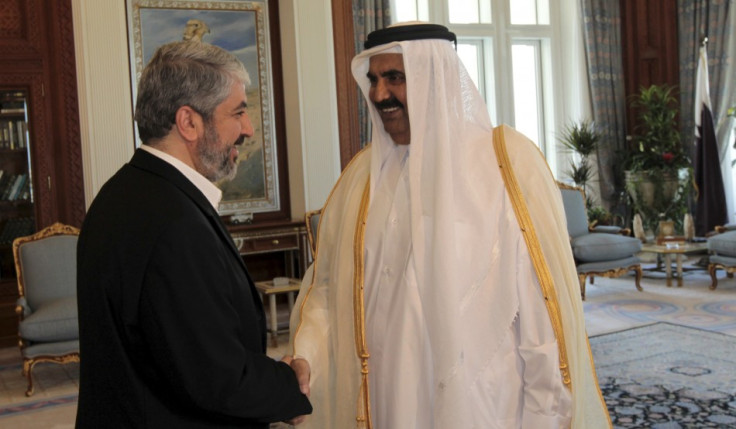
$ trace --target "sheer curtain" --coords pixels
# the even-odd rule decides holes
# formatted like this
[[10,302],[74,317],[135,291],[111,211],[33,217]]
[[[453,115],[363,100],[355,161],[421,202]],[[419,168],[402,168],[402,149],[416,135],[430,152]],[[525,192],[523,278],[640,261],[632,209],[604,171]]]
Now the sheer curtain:
[[[560,71],[558,75],[561,80],[561,94],[555,94],[562,110],[556,121],[554,134],[562,134],[557,130],[563,130],[570,124],[593,119],[585,50],[583,36],[583,25],[580,2],[561,2],[559,10],[559,45],[563,48],[556,52],[556,56],[565,59],[559,62]],[[555,175],[560,180],[568,180],[567,168],[570,164],[571,158],[578,156],[569,151],[560,149],[557,145]],[[598,178],[594,177],[590,184],[589,195],[597,200],[600,193],[596,186],[591,186]],[[551,168],[553,166],[549,152],[547,156]],[[552,137],[559,141],[559,135]]]
[[602,201],[614,211],[619,200],[616,183],[615,158],[616,152],[624,148],[626,136],[625,108],[626,103],[622,56],[620,5],[618,0],[581,0],[585,45],[593,120],[602,134],[598,150],[598,174]]
[[678,0],[678,27],[679,43],[681,115],[680,119],[683,142],[694,151],[694,102],[698,52],[703,36],[707,30],[708,41],[707,46],[709,63],[710,91],[713,114],[720,153],[721,166],[730,222],[735,222],[734,207],[734,172],[731,164],[733,155],[734,127],[734,119],[726,116],[729,107],[736,105],[736,68],[733,63],[736,58],[736,13],[731,0]]
[[[390,0],[353,0],[352,4],[353,10],[355,37],[355,51],[356,55],[363,51],[363,44],[368,34],[375,30],[384,28],[390,25],[391,21],[391,11]],[[371,135],[371,123],[367,111],[367,106],[363,97],[359,95],[358,116],[358,122],[360,125],[360,146],[362,147],[370,141]]]

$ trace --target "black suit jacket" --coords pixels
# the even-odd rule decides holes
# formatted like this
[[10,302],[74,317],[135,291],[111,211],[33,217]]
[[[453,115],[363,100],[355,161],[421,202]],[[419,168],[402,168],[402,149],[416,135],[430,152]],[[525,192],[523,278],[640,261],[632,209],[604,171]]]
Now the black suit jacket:
[[102,188],[88,211],[78,242],[78,292],[81,370],[77,422],[79,428],[132,427],[163,428],[220,427],[267,428],[269,423],[312,412],[310,402],[300,393],[294,372],[286,365],[266,357],[266,332],[263,308],[244,264],[216,211],[197,188],[173,166],[142,150],[137,150],[130,163],[119,170]]

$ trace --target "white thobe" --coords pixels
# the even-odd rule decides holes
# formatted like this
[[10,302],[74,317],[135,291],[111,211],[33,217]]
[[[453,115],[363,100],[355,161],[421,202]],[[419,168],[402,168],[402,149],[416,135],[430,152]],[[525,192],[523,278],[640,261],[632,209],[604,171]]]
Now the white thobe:
[[[365,306],[367,343],[370,356],[368,363],[371,407],[371,417],[375,428],[434,428],[432,417],[433,398],[432,359],[426,322],[427,315],[423,309],[412,258],[408,170],[408,146],[397,146],[385,161],[373,195],[367,221],[365,239]],[[502,250],[515,253],[517,284],[519,303],[513,324],[507,327],[503,343],[489,365],[478,374],[478,380],[467,388],[472,390],[474,421],[482,428],[556,428],[569,426],[571,415],[571,394],[563,384],[559,369],[559,351],[537,279],[527,249],[519,232],[514,243],[502,243]],[[467,326],[478,331],[478,337],[483,336],[484,328]],[[544,415],[550,410],[556,411],[554,415]]]

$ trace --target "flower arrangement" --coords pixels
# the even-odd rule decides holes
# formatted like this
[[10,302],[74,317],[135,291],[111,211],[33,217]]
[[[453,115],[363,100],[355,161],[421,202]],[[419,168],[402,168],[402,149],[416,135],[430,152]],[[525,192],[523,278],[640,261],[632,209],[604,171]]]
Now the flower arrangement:
[[630,149],[627,169],[631,171],[656,170],[663,170],[674,171],[691,166],[691,162],[683,147],[677,125],[678,101],[673,95],[674,87],[666,85],[652,85],[648,87],[642,87],[638,94],[634,95],[631,105],[637,112],[637,123],[634,129],[635,133]]
[[641,89],[631,98],[631,106],[637,113],[637,121],[625,161],[626,186],[634,212],[643,216],[644,226],[651,231],[655,231],[660,220],[674,220],[680,230],[682,226],[679,221],[687,211],[687,196],[691,190],[691,177],[692,165],[681,140],[677,122],[678,102],[674,95],[675,88],[668,85],[652,85]]

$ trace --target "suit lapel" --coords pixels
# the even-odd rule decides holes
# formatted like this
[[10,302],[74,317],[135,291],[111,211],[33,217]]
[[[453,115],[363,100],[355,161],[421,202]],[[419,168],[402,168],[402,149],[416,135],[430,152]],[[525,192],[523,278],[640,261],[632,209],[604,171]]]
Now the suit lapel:
[[[194,202],[197,206],[208,218],[213,227],[219,235],[222,241],[226,243],[244,271],[248,274],[247,270],[239,251],[216,210],[212,206],[202,192],[187,178],[182,173],[169,163],[143,150],[136,150],[130,162],[131,165],[145,170],[164,178],[172,183],[176,186]],[[249,274],[247,279],[251,280]]]

